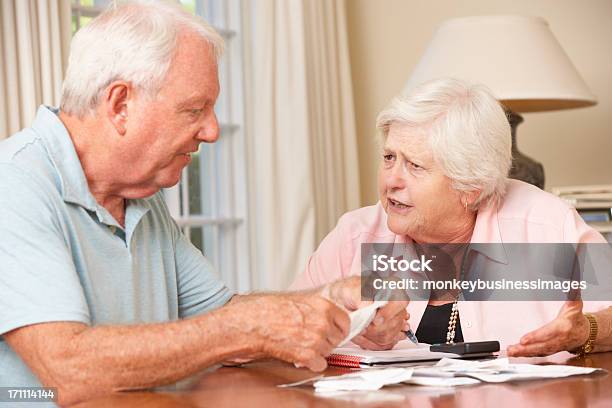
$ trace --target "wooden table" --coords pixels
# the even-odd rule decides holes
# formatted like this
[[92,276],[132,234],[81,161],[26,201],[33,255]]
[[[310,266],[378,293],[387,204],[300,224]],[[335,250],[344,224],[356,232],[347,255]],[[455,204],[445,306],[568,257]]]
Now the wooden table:
[[[483,384],[453,388],[433,388],[407,385],[387,387],[375,392],[353,392],[341,397],[322,397],[315,394],[311,385],[294,388],[278,388],[277,385],[312,377],[313,372],[276,361],[262,361],[239,367],[225,367],[209,370],[191,378],[180,392],[141,392],[119,393],[77,405],[81,407],[252,407],[351,407],[355,406],[374,407],[464,407],[475,408],[480,407],[511,408],[534,407],[543,408],[612,407],[612,375],[602,373],[563,379],[529,381],[517,383],[493,384]],[[568,353],[560,353],[552,357],[532,359],[513,359],[514,362],[527,362],[539,364],[548,364],[552,363],[591,367],[601,367],[612,371],[612,352],[591,355],[583,359],[574,358]],[[348,371],[331,366],[325,374],[337,375]]]

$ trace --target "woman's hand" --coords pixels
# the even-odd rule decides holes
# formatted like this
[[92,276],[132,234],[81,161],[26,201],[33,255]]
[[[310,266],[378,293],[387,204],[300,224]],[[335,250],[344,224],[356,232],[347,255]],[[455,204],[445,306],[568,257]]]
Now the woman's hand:
[[566,301],[555,319],[544,326],[523,336],[518,344],[507,347],[507,356],[518,357],[543,356],[553,354],[562,351],[572,350],[581,346],[586,342],[589,336],[589,322],[582,312],[583,306],[583,302],[580,300],[576,301]]
[[378,310],[372,322],[365,330],[356,337],[352,339],[352,342],[365,349],[374,350],[387,350],[392,348],[398,342],[406,338],[405,332],[410,328],[408,321],[409,315],[406,310],[408,303],[407,301],[390,301],[386,305]]

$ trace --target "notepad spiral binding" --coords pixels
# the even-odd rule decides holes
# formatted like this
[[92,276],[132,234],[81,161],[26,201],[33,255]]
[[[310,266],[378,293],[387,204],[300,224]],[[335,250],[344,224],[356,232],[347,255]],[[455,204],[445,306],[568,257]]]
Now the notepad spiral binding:
[[361,357],[357,356],[348,355],[340,354],[331,354],[327,357],[327,361],[329,365],[339,366],[341,367],[360,368]]

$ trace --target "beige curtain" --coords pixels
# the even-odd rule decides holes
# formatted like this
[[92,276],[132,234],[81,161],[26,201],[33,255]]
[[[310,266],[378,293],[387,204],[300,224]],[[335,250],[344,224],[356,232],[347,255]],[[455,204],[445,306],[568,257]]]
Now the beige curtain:
[[359,188],[356,140],[346,27],[344,0],[255,0],[244,3],[248,9],[243,15],[251,15],[253,20],[247,20],[245,49],[251,53],[247,57],[247,142],[249,174],[250,224],[253,282],[256,289],[285,289],[304,267],[308,258],[344,212],[359,207]]
[[71,34],[70,19],[70,0],[0,0],[0,98],[0,140],[32,124],[38,105],[43,104],[58,106],[60,99],[62,82]]

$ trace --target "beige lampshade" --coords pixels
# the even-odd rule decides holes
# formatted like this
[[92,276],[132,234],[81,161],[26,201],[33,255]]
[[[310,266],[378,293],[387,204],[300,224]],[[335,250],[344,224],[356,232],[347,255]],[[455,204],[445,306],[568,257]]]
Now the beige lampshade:
[[408,92],[421,83],[437,78],[450,77],[487,85],[504,105],[515,112],[532,112],[574,108],[595,105],[597,101],[552,33],[546,21],[538,17],[514,16],[480,16],[452,19],[445,22],[437,30],[404,88],[404,92]]

